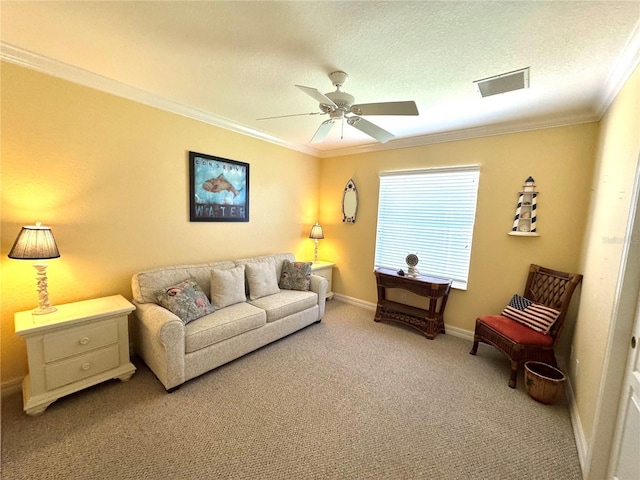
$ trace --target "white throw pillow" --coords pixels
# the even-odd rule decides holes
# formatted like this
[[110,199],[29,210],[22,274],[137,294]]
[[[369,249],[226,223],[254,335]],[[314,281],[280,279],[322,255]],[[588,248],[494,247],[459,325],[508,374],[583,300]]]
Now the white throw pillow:
[[249,298],[253,300],[280,292],[277,279],[275,264],[271,262],[252,262],[245,264],[245,269],[249,290]]
[[211,272],[211,303],[217,309],[223,308],[227,306],[246,301],[244,279],[244,266],[240,266],[232,269],[213,269]]

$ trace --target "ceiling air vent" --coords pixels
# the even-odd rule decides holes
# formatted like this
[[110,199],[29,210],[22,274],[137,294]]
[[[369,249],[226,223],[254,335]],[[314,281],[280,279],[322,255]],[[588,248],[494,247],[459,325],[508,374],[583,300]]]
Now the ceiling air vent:
[[475,81],[473,82],[476,86],[479,92],[483,98],[488,96],[505,93],[511,91],[527,88],[529,87],[529,67],[502,74]]

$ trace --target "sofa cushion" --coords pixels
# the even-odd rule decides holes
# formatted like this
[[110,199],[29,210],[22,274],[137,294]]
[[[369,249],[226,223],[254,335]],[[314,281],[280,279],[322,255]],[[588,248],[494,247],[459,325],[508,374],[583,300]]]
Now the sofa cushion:
[[245,289],[244,266],[239,266],[228,270],[216,269],[211,270],[211,302],[216,309],[220,309],[230,305],[246,301]]
[[250,262],[245,265],[245,272],[248,284],[249,298],[253,300],[280,292],[276,275],[276,271],[275,262]]
[[202,264],[183,265],[171,266],[140,272],[134,275],[132,279],[132,285],[133,299],[140,303],[157,303],[156,292],[160,289],[168,287],[193,277],[205,293],[209,294],[211,287],[210,288],[211,271],[213,268],[222,269],[228,269],[233,268],[237,265],[230,261],[222,261]]
[[292,262],[288,260],[283,260],[282,270],[279,282],[280,289],[307,291],[309,290],[311,274],[311,262]]
[[547,346],[552,346],[554,342],[554,338],[549,335],[545,335],[507,317],[500,315],[484,315],[477,318],[478,321],[484,323],[501,334],[507,337],[513,341],[524,345]]
[[282,290],[278,294],[266,296],[259,299],[249,301],[249,303],[266,311],[266,319],[267,323],[272,322],[296,313],[301,312],[318,304],[318,298],[315,292],[306,292],[291,290]]
[[191,278],[177,284],[162,289],[156,292],[156,298],[159,304],[173,313],[181,319],[184,324],[188,323],[203,316],[214,312],[214,309],[210,303],[206,295],[202,290],[195,279]]
[[190,323],[186,326],[185,339],[185,352],[190,353],[265,325],[266,321],[266,312],[247,303],[243,302],[224,308]]
[[276,267],[276,278],[280,279],[283,261],[286,260],[295,261],[295,256],[291,253],[283,253],[279,254],[265,255],[235,260],[234,262],[236,266],[243,265],[254,262],[274,262]]

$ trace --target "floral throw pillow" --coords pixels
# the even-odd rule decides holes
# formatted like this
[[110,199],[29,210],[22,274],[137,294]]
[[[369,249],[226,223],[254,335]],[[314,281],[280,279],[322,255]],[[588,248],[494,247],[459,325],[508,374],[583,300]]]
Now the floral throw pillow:
[[193,277],[176,285],[165,288],[156,292],[156,299],[160,305],[169,310],[180,318],[184,324],[208,314],[213,313],[214,309],[206,295]]
[[283,263],[281,276],[279,282],[279,288],[287,290],[293,290],[308,291],[310,287],[311,271],[312,262],[291,262],[285,259]]

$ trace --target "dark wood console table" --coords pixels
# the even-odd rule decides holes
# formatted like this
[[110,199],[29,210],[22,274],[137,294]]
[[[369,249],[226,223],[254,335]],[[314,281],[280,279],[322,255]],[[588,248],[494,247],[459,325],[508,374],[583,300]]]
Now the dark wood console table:
[[[379,268],[375,270],[377,286],[378,300],[374,321],[384,321],[390,321],[402,323],[421,331],[428,339],[433,339],[440,333],[445,333],[443,315],[451,286],[452,280],[421,275],[416,277],[400,276],[395,270]],[[396,288],[406,290],[423,297],[429,298],[429,309],[423,309],[388,300],[386,294],[386,288]]]

